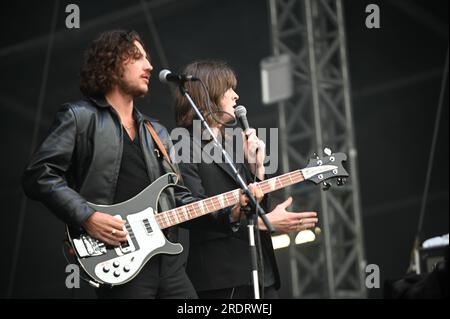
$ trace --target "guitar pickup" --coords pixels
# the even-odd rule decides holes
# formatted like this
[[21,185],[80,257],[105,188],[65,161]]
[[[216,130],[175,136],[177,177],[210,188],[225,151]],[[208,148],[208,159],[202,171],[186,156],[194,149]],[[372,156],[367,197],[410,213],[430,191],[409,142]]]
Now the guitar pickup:
[[146,230],[147,234],[149,235],[153,232],[152,228],[148,219],[147,218],[142,221]]
[[[132,235],[132,229],[130,224],[125,222],[123,230],[128,232],[128,234],[126,237],[127,241],[120,243],[120,245],[119,246],[115,248],[117,255],[121,256],[128,253],[132,252],[136,250],[134,245],[130,236],[131,233]],[[121,216],[120,215],[116,215],[115,217],[121,220],[123,220]]]

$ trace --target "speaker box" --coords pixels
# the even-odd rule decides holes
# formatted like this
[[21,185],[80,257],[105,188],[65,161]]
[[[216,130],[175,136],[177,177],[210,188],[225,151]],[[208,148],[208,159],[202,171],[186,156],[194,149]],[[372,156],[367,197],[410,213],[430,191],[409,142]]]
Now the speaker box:
[[286,54],[282,55],[274,56],[263,59],[260,64],[262,92],[262,100],[264,104],[270,104],[290,98],[293,93],[292,69],[290,56]]

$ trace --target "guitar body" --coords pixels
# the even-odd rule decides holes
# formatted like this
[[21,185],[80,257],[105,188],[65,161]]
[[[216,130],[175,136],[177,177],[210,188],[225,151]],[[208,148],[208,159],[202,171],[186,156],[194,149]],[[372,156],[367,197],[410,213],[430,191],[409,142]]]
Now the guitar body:
[[125,227],[128,232],[128,242],[118,247],[111,247],[93,238],[83,231],[67,227],[68,238],[76,253],[77,258],[81,266],[90,277],[100,284],[118,285],[123,284],[133,279],[150,259],[157,254],[180,254],[184,248],[179,244],[173,244],[166,239],[155,218],[159,196],[163,190],[169,186],[174,185],[177,179],[176,175],[171,172],[160,177],[136,196],[124,202],[112,205],[99,205],[88,203],[90,207],[98,211],[109,214],[126,221]]

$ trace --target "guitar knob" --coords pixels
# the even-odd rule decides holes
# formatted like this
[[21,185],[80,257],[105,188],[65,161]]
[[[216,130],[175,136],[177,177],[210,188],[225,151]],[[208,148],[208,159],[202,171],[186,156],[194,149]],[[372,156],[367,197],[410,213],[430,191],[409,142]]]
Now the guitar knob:
[[127,265],[126,264],[123,268],[123,269],[125,272],[129,272],[130,271],[130,267]]
[[115,272],[114,270],[114,275],[115,277],[119,277],[120,275],[120,271],[116,270]]
[[325,191],[327,191],[331,186],[331,184],[327,182],[323,182],[323,187],[321,188]]
[[114,261],[113,264],[114,267],[116,268],[120,266],[120,265],[119,261]]
[[106,274],[107,273],[110,271],[110,267],[107,265],[106,264],[103,268],[103,270]]

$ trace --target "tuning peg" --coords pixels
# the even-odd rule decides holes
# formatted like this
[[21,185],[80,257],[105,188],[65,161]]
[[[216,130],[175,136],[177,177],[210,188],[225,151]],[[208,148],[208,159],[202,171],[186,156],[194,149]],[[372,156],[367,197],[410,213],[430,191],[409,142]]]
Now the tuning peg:
[[327,191],[331,186],[331,184],[327,182],[323,182],[323,187],[321,188],[325,191]]
[[342,186],[345,185],[346,181],[346,179],[344,178],[337,178],[337,184],[338,186]]
[[324,152],[327,156],[329,156],[333,153],[332,152],[330,148],[326,148],[325,147]]
[[312,156],[314,157],[312,158],[319,159],[319,157],[317,153],[315,151]]

